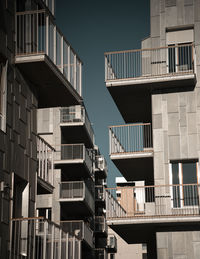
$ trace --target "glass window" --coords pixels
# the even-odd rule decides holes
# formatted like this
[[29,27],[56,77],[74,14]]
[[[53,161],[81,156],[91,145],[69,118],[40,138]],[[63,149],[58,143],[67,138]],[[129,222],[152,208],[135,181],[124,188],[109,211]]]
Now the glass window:
[[172,163],[172,174],[173,194],[173,207],[189,206],[198,205],[199,201],[197,185],[198,181],[197,176],[197,165],[198,163],[194,161],[183,161],[185,162],[180,162]]
[[0,63],[0,129],[4,131],[6,131],[6,114],[7,96],[7,73],[8,61],[5,62],[7,63]]

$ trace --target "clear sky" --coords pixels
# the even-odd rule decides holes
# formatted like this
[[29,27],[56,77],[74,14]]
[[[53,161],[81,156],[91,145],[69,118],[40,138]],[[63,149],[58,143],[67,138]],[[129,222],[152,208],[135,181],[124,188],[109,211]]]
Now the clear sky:
[[113,186],[115,181],[115,176],[120,176],[119,172],[109,157],[109,149],[108,126],[111,125],[123,124],[124,122],[105,85],[104,78],[104,52],[121,50],[134,49],[140,48],[140,44],[141,40],[148,36],[150,27],[149,18],[150,0],[98,0],[56,0],[56,22],[58,26],[64,34],[83,62],[83,96],[87,111],[95,132],[95,142],[99,147],[101,152],[106,158],[108,166],[108,186]]

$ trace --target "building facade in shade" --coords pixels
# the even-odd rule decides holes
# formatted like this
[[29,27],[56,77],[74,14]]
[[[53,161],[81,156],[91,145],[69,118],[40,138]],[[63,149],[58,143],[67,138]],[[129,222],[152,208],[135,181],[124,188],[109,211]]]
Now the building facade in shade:
[[[125,121],[125,125],[110,126],[109,130],[110,144],[110,157],[127,181],[144,181],[144,185],[123,187],[124,196],[127,194],[127,199],[123,198],[120,209],[124,213],[118,214],[112,212],[117,209],[109,201],[108,225],[128,243],[147,243],[148,258],[199,258],[200,245],[199,204],[199,152],[200,148],[199,135],[199,87],[200,83],[199,72],[199,51],[200,35],[199,31],[200,21],[199,11],[200,7],[200,0],[183,1],[151,0],[150,19],[150,36],[142,41],[140,50],[121,51],[105,53],[105,77],[106,85],[121,114]],[[116,188],[107,190],[109,197],[116,199],[121,187]],[[130,195],[134,196],[134,201],[130,206]]]
[[[97,187],[104,196],[103,180],[106,176],[106,164],[103,158],[94,146],[94,134],[85,109],[81,95],[82,89],[82,62],[65,37],[56,25],[54,16],[55,4],[54,0],[17,0],[15,1],[0,1],[0,139],[1,143],[0,154],[0,258],[16,258],[39,259],[53,258],[58,259],[107,258],[107,236],[105,216],[105,201],[95,201],[95,177],[97,180]],[[98,235],[106,240],[98,249],[103,249],[103,255],[95,249],[94,235]],[[94,257],[96,252],[99,257]]]

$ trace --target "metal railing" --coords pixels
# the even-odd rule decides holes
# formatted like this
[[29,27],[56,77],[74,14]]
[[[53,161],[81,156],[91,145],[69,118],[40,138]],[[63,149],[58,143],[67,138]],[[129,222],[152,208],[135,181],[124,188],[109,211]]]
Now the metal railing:
[[77,160],[84,160],[85,163],[87,167],[91,174],[92,176],[93,172],[93,164],[92,157],[89,151],[85,146],[84,144],[63,144],[58,146],[55,153],[56,157],[56,160],[64,160],[69,161],[74,160],[75,163],[76,161]]
[[69,182],[61,182],[60,185],[60,199],[64,199],[66,201],[70,201],[80,199],[86,200],[84,201],[87,202],[88,205],[91,210],[94,211],[94,206],[95,206],[94,202],[94,198],[85,183],[86,182],[80,181],[73,181]]
[[55,11],[55,0],[42,0],[43,3],[44,1],[44,3],[48,8],[53,15],[54,15]]
[[110,154],[123,153],[144,152],[151,151],[153,150],[152,131],[151,123],[142,123],[140,124],[130,124],[115,126],[110,126],[109,129],[110,150]]
[[54,148],[46,142],[43,138],[38,135],[37,136],[37,149],[38,167],[37,171],[38,177],[39,177],[43,180],[53,185],[54,177]]
[[106,214],[107,218],[111,218],[126,217],[126,211],[120,204],[117,200],[117,196],[115,195],[114,197],[112,193],[116,194],[115,193],[113,190],[111,194],[111,189],[106,189]]
[[[124,187],[110,188],[107,189],[107,193],[109,193],[110,197],[116,197],[117,201],[126,213],[119,215],[113,212],[106,213],[108,218],[115,218],[122,217],[120,218],[149,217],[159,217],[163,216],[167,217],[178,216],[191,216],[200,215],[199,197],[200,191],[200,184],[184,184],[180,185],[176,185],[145,186]],[[107,206],[109,206],[109,201],[108,199]]]
[[107,241],[107,247],[108,249],[112,249],[117,250],[117,239],[115,235],[113,234],[108,234]]
[[33,55],[40,55],[44,54],[48,56],[51,61],[56,65],[59,70],[72,86],[79,94],[81,97],[81,92],[82,84],[81,80],[82,76],[82,63],[77,55],[58,28],[54,23],[52,18],[47,11],[43,10],[34,11],[16,12],[16,56],[30,56],[30,60]]
[[93,246],[93,232],[90,228],[88,224],[87,224],[82,220],[79,220],[75,221],[61,221],[60,223],[64,231],[66,231],[70,235],[75,236],[80,240],[85,240],[92,248]]
[[105,191],[105,187],[101,185],[99,186],[95,186],[95,200],[98,201],[105,201],[106,196]]
[[190,44],[174,45],[157,48],[144,49],[121,51],[113,52],[109,52],[105,53],[105,81],[114,80],[130,79],[134,79],[147,78],[157,76],[174,76],[180,74],[190,73],[194,73],[194,68],[195,48],[193,44],[189,43]]
[[95,231],[98,232],[106,233],[108,232],[108,228],[105,216],[95,216]]
[[50,221],[41,217],[37,218],[24,218],[12,219],[11,222],[10,255],[10,259],[24,258],[35,259],[47,259],[45,258],[54,259],[66,258],[81,259],[81,250],[80,252],[81,245],[79,240],[75,236],[71,235],[71,236],[61,228],[61,227]]
[[77,106],[73,106],[62,108],[61,107],[60,114],[60,123],[72,124],[73,125],[75,123],[80,122],[84,123],[92,142],[94,142],[94,132],[90,122],[89,119],[88,115],[84,107],[80,105],[75,105]]

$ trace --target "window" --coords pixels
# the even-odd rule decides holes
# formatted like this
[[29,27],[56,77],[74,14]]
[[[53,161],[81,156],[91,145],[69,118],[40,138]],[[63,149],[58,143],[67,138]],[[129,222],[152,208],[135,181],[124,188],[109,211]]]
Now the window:
[[168,59],[169,73],[174,73],[178,72],[191,71],[193,67],[193,60],[192,49],[192,45],[186,44],[188,45],[180,44],[176,45],[172,44],[174,45],[169,45],[168,54]]
[[170,167],[170,182],[173,186],[172,187],[172,204],[174,208],[177,208],[185,206],[192,206],[197,205],[199,204],[198,189],[198,162],[193,160],[189,160],[187,161],[175,161],[171,162]]
[[4,62],[6,63],[0,63],[0,129],[4,131],[6,131],[6,113],[7,95],[7,71],[8,61]]

